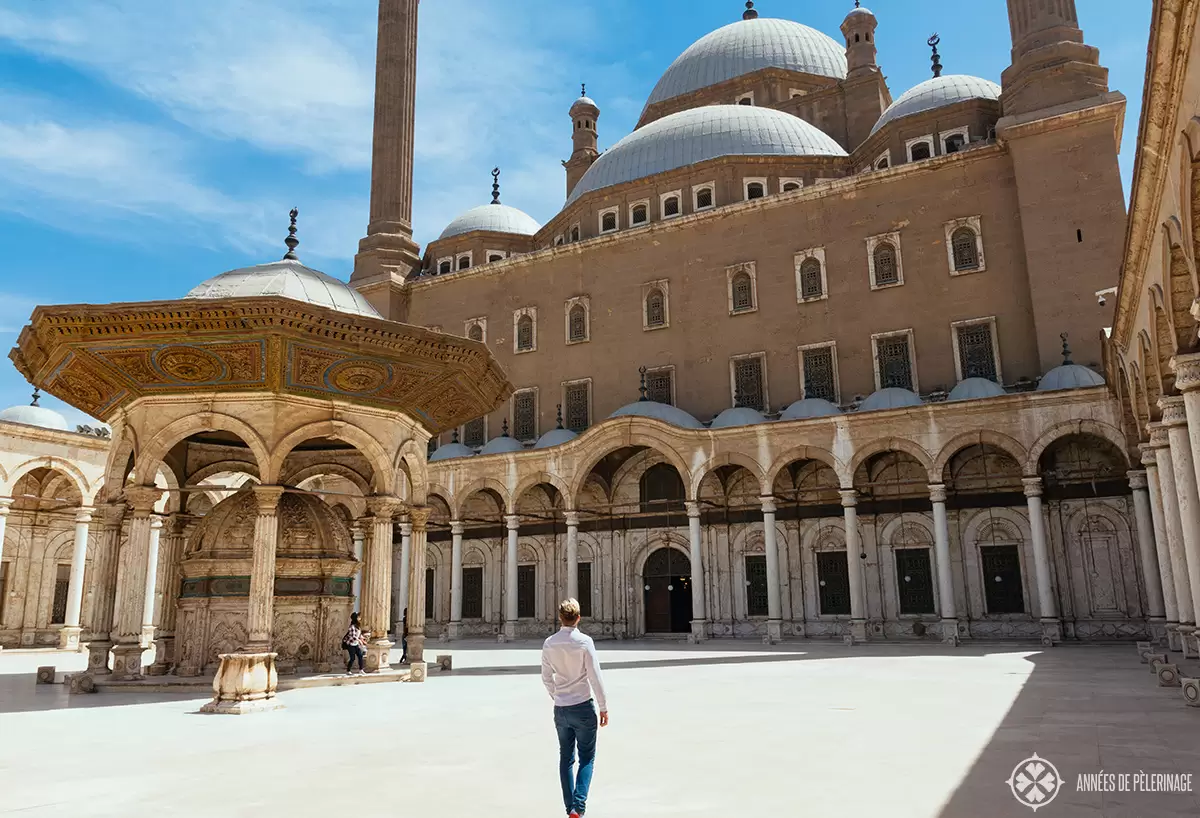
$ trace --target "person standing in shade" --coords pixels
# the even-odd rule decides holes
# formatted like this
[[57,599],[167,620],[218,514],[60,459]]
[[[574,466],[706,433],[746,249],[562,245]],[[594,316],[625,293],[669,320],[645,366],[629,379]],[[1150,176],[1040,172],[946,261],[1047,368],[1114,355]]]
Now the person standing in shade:
[[359,675],[365,675],[363,645],[366,637],[359,627],[359,617],[356,612],[351,614],[350,625],[342,640],[342,646],[347,652],[346,675],[352,675],[352,667],[356,658],[359,666]]
[[400,664],[404,664],[408,663],[407,652],[407,606],[403,610],[401,628],[402,650],[402,655],[400,660]]
[[[542,681],[554,703],[554,719],[559,741],[560,755],[560,779],[565,808],[570,818],[582,818],[585,813],[595,759],[598,728],[607,726],[609,717],[600,666],[592,638],[580,632],[581,609],[577,599],[567,599],[559,605],[560,630],[545,640],[542,652]],[[578,772],[574,771],[576,750],[578,749]]]

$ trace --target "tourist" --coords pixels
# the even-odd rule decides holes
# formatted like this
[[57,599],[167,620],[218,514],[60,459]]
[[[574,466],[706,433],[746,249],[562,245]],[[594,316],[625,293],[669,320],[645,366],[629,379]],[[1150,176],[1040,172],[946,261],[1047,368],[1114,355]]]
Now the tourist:
[[[542,653],[542,681],[555,704],[554,717],[560,748],[560,779],[565,808],[571,818],[583,818],[593,772],[598,728],[608,725],[608,713],[602,678],[593,640],[579,630],[581,611],[578,601],[572,598],[561,602],[558,611],[561,627],[558,632],[545,640]],[[575,775],[575,748],[578,747],[579,765]]]
[[346,675],[352,675],[353,662],[357,659],[359,668],[358,675],[365,675],[363,646],[365,639],[364,635],[359,626],[359,617],[357,612],[351,614],[350,625],[342,641],[342,646],[347,652]]
[[405,664],[408,662],[407,653],[407,607],[403,610],[401,626],[402,654],[399,664]]

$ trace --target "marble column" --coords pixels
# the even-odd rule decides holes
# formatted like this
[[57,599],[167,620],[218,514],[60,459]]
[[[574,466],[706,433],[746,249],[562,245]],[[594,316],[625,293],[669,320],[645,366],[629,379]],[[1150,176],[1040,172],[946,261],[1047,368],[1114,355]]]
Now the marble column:
[[1155,455],[1172,578],[1175,591],[1179,624],[1174,629],[1168,628],[1168,643],[1171,650],[1179,651],[1183,649],[1183,635],[1192,633],[1196,622],[1194,613],[1184,546],[1183,528],[1179,510],[1179,502],[1168,432],[1163,423],[1150,423],[1147,427],[1150,432],[1150,446]]
[[760,501],[763,519],[763,532],[767,582],[768,613],[767,638],[769,642],[776,643],[782,640],[782,612],[777,532],[775,522],[777,506],[773,496],[761,496]]
[[1047,644],[1061,642],[1062,634],[1052,578],[1051,560],[1046,535],[1042,498],[1043,488],[1041,478],[1037,477],[1023,478],[1024,491],[1027,501],[1027,509],[1029,518],[1034,565],[1036,591],[1038,599],[1043,643]]
[[1159,576],[1165,615],[1165,630],[1159,637],[1166,641],[1170,632],[1177,632],[1179,622],[1175,587],[1164,517],[1157,461],[1154,449],[1148,444],[1141,444],[1139,448],[1141,455],[1141,461],[1146,471],[1148,492]]
[[567,528],[566,537],[566,597],[578,600],[579,596],[579,585],[578,576],[579,558],[578,537],[579,515],[578,511],[565,511],[564,516]]
[[[79,650],[82,630],[80,626],[90,523],[94,508],[83,506],[76,512],[74,538],[65,622],[60,632],[60,650]],[[0,527],[0,552],[2,552],[3,531]]]
[[958,643],[958,629],[953,578],[953,566],[950,551],[950,544],[946,504],[947,490],[945,484],[930,484],[929,489],[934,521],[935,553],[939,600],[942,638],[944,642]]
[[352,579],[352,592],[354,599],[354,611],[361,611],[362,603],[362,581],[365,570],[364,555],[364,547],[365,533],[362,520],[356,520],[351,530],[354,553],[354,557],[359,563],[358,570]]
[[409,564],[408,603],[408,653],[412,681],[424,681],[426,668],[424,654],[426,610],[425,605],[427,523],[431,510],[426,507],[415,507],[409,512],[412,531]]
[[1146,611],[1152,635],[1157,636],[1163,629],[1165,622],[1165,612],[1163,590],[1160,576],[1148,487],[1148,476],[1144,470],[1130,470],[1127,475],[1132,490],[1140,560],[1146,589],[1147,606]]
[[247,624],[248,642],[245,653],[269,653],[272,646],[274,617],[275,573],[279,523],[278,505],[285,489],[280,486],[254,486],[257,515],[255,519],[250,591]]
[[143,601],[142,636],[142,646],[148,648],[154,641],[156,605],[156,593],[158,581],[158,571],[163,523],[161,517],[154,517],[151,521],[151,529]]
[[1187,633],[1181,624],[1181,634],[1185,641],[1184,653],[1191,656],[1200,656],[1200,642],[1197,638],[1195,625],[1200,622],[1200,610],[1195,609],[1200,602],[1200,498],[1184,397],[1163,397],[1158,403],[1163,412],[1162,423],[1167,430],[1175,481],[1190,594],[1193,605],[1192,627]]
[[373,516],[371,541],[366,547],[360,613],[362,630],[369,634],[366,659],[366,672],[371,673],[387,670],[390,665],[390,649],[393,644],[390,638],[391,588],[391,575],[395,517],[405,506],[398,498],[384,496],[368,497],[368,507]]
[[94,675],[109,675],[109,654],[113,646],[111,634],[114,622],[119,551],[122,531],[122,521],[126,511],[125,503],[110,503],[97,508],[101,521],[101,532],[97,540],[93,560],[92,576],[93,596],[86,639],[88,644],[88,672]]
[[518,570],[517,566],[520,517],[514,514],[505,516],[507,532],[507,545],[504,564],[505,568],[504,597],[504,615],[503,638],[508,641],[516,638],[516,627],[519,613],[517,587],[518,581]]
[[[0,498],[0,558],[2,558],[4,549],[4,541],[8,517],[13,500],[9,498]],[[4,592],[3,586],[0,586],[0,593]],[[0,646],[1,652],[4,646]]]
[[113,641],[113,673],[120,680],[136,680],[142,678],[142,625],[144,609],[144,592],[151,540],[151,526],[154,507],[163,492],[155,486],[132,486],[126,488],[124,494],[132,513],[127,542],[120,552],[120,564],[118,569],[121,585],[117,590],[118,606],[114,616]]
[[150,675],[165,675],[175,666],[175,632],[178,609],[178,596],[180,589],[180,563],[190,527],[180,514],[172,514],[165,522],[162,537],[158,570],[158,601],[154,635],[155,643],[155,661],[149,668]]
[[709,634],[706,605],[706,584],[703,566],[703,550],[701,522],[701,508],[699,502],[690,501],[685,503],[688,518],[693,612],[691,624],[692,640],[699,641],[707,639]]
[[459,521],[451,521],[452,546],[451,565],[451,602],[450,619],[447,635],[448,640],[456,640],[461,638],[463,597],[463,544],[464,524]]
[[407,635],[405,631],[405,618],[409,603],[408,596],[409,579],[410,573],[409,568],[412,537],[412,522],[400,522],[401,536],[401,547],[399,556],[398,583],[398,609],[395,624],[396,639],[406,639]]
[[850,636],[855,640],[862,641],[866,639],[866,609],[863,560],[857,520],[857,512],[858,492],[853,489],[842,489],[840,494],[843,505],[847,563],[851,610]]

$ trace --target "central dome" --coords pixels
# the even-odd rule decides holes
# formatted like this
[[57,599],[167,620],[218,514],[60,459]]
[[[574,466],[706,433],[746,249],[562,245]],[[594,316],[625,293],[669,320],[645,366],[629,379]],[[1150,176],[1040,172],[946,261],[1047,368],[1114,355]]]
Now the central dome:
[[346,283],[324,273],[307,267],[292,258],[227,272],[207,280],[191,290],[186,297],[190,299],[216,299],[278,296],[351,314],[374,318],[382,317],[359,292],[349,287]]
[[567,205],[589,192],[725,156],[846,156],[846,151],[828,135],[796,116],[769,108],[734,105],[716,105],[686,110],[658,119],[626,136],[599,157],[582,177],[567,201]]
[[648,106],[766,68],[775,68],[843,80],[847,74],[845,46],[822,32],[792,21],[778,19],[758,18],[733,23],[708,34],[689,47],[670,65],[653,90],[647,102]]
[[541,229],[541,225],[529,215],[518,209],[502,204],[495,203],[480,206],[470,209],[452,221],[439,236],[439,241],[474,231],[486,231],[531,236],[535,234]]

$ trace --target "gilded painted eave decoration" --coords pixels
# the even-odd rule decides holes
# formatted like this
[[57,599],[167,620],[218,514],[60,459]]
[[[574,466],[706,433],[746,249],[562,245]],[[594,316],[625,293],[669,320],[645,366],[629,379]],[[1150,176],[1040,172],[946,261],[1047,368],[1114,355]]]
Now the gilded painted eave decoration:
[[95,417],[106,419],[137,398],[150,395],[181,395],[217,392],[276,392],[341,401],[409,414],[436,434],[486,414],[514,390],[483,344],[405,324],[355,316],[279,298],[256,298],[225,301],[181,301],[128,304],[37,307],[9,357],[30,383]]

